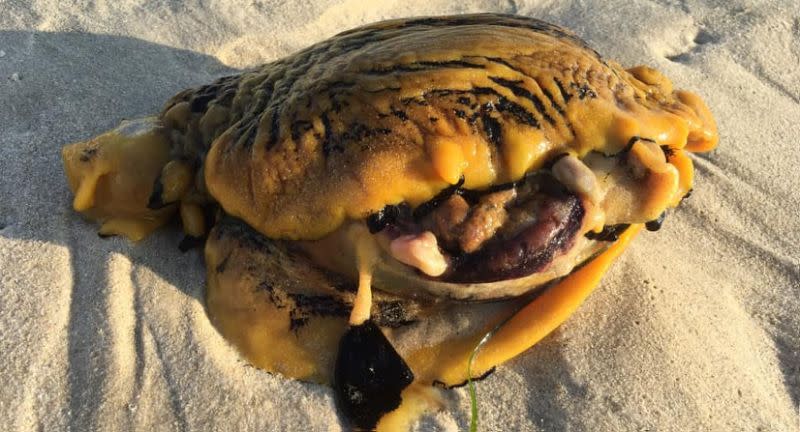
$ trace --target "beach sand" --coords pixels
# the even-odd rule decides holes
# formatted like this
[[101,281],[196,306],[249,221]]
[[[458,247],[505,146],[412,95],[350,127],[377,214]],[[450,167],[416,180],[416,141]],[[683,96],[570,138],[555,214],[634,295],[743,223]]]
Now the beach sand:
[[[263,1],[176,1],[60,2],[56,0],[0,1],[0,426],[9,431],[250,430],[341,430],[330,388],[288,380],[250,367],[210,324],[203,307],[204,269],[200,252],[179,253],[180,232],[171,226],[135,245],[121,238],[98,239],[95,226],[74,213],[60,160],[60,147],[112,128],[122,119],[156,113],[171,94],[242,68],[273,60],[351,27],[378,20],[405,16],[493,11],[534,16],[571,28],[607,57],[626,65],[647,64],[663,71],[677,86],[698,92],[717,117],[721,138],[718,150],[693,157],[697,173],[693,196],[672,213],[659,233],[643,233],[617,263],[578,313],[549,337],[478,384],[481,430],[600,431],[800,431],[800,46],[800,2],[693,1],[598,1],[538,2],[475,0],[461,2],[334,0],[315,2]],[[416,430],[465,430],[470,420],[466,388],[449,391],[447,409],[424,418]]]

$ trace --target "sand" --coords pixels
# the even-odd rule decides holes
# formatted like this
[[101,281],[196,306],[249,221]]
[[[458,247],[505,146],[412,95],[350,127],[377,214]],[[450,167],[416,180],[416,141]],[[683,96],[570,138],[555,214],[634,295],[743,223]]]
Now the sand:
[[[661,431],[785,431],[800,430],[800,219],[800,2],[638,1],[509,2],[492,0],[403,2],[399,1],[329,0],[319,2],[137,1],[67,3],[54,0],[0,1],[0,425],[11,431],[246,430],[341,430],[330,389],[273,376],[248,366],[211,326],[203,310],[204,268],[199,252],[179,253],[177,229],[166,229],[135,245],[121,238],[98,239],[95,226],[73,213],[59,157],[60,146],[100,133],[122,120],[155,112],[172,93],[244,67],[275,59],[350,27],[382,19],[412,15],[494,11],[536,16],[570,27],[608,57],[627,65],[643,63],[659,68],[678,85],[703,95],[718,119],[721,138],[718,150],[694,158],[697,174],[694,194],[657,232],[640,236],[578,313],[547,339],[478,385],[482,430]],[[447,409],[423,419],[417,430],[464,430],[470,418],[465,389],[449,392]]]

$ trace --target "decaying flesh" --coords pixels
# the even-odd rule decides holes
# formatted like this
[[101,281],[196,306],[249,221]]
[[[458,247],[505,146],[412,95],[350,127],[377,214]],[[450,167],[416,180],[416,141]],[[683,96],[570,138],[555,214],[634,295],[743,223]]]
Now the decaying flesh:
[[[659,220],[691,190],[693,173],[688,152],[712,150],[718,140],[712,115],[697,95],[673,88],[668,78],[645,66],[626,69],[601,57],[568,30],[530,18],[484,14],[386,21],[345,32],[281,60],[175,95],[158,116],[129,122],[91,140],[64,147],[63,158],[76,209],[101,223],[100,233],[139,240],[177,214],[190,238],[208,237],[205,247],[209,282],[207,301],[210,314],[221,332],[256,365],[294,377],[328,382],[336,344],[353,309],[385,326],[404,328],[437,315],[441,299],[482,300],[518,297],[568,274],[578,265],[603,251],[627,225]],[[455,383],[435,374],[436,368],[401,350],[413,367],[424,371],[418,381]],[[372,302],[360,302],[358,283],[376,288]]]

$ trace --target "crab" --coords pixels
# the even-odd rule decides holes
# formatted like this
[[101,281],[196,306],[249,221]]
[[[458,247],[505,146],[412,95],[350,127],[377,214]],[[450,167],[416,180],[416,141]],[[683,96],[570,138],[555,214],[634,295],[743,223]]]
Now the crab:
[[[340,404],[357,427],[368,428],[388,424],[399,406],[434,383],[449,387],[483,374],[532,345],[566,318],[582,301],[642,223],[653,231],[692,189],[693,173],[689,153],[714,149],[718,139],[712,113],[695,93],[674,89],[669,79],[648,66],[625,68],[600,56],[569,30],[529,17],[480,14],[391,20],[349,30],[278,61],[176,94],[156,116],[125,122],[111,132],[63,148],[63,159],[75,210],[100,223],[100,235],[123,235],[136,242],[178,215],[186,236],[185,246],[204,243],[208,285],[206,299],[208,315],[223,335],[255,366],[293,378],[337,385]],[[391,399],[373,412],[353,401],[353,391],[370,400],[369,390],[340,380],[340,369],[357,368],[351,375],[367,374],[359,350],[391,352],[393,375],[369,378]],[[483,318],[453,334],[404,344],[401,335],[424,332],[424,323],[469,307],[482,308]],[[484,334],[495,331],[468,373],[467,360]]]

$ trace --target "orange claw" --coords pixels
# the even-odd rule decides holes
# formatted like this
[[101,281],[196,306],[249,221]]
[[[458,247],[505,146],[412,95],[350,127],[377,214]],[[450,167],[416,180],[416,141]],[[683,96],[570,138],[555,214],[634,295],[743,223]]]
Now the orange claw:
[[492,336],[477,354],[472,369],[474,375],[479,376],[495,366],[505,362],[522,353],[538,342],[564,322],[583,302],[593,291],[616,258],[622,253],[630,241],[641,229],[641,223],[628,228],[612,246],[581,268],[571,274],[520,310]]

